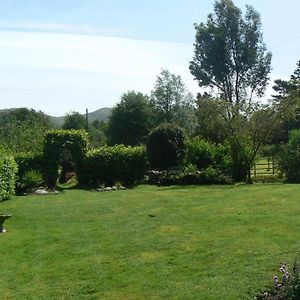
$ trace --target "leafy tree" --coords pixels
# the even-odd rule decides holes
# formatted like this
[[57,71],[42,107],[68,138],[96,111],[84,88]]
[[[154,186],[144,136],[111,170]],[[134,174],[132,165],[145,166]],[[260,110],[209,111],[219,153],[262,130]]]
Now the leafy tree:
[[108,123],[107,132],[109,144],[113,145],[116,144],[122,144],[130,146],[138,145],[145,142],[147,136],[152,126],[153,112],[151,105],[147,97],[139,92],[131,91],[122,95],[121,101],[113,109]]
[[262,96],[264,92],[269,79],[269,74],[271,67],[271,53],[267,51],[262,39],[260,15],[250,6],[246,6],[246,13],[244,19],[240,9],[233,4],[232,0],[221,0],[215,2],[214,9],[214,14],[208,15],[207,23],[195,24],[196,34],[194,57],[190,64],[190,70],[201,87],[212,87],[218,90],[220,97],[231,104],[235,104],[235,110],[239,111],[242,105],[250,102],[254,96]]
[[223,143],[228,137],[228,131],[226,125],[226,123],[217,111],[214,110],[215,102],[220,100],[213,99],[211,95],[204,93],[203,95],[199,94],[198,95],[196,103],[196,109],[197,125],[195,130],[195,134],[202,137],[202,138],[211,142],[218,143]]
[[88,131],[90,136],[90,141],[92,145],[93,146],[97,148],[103,146],[107,141],[107,137],[105,133],[107,128],[107,124],[104,122],[97,119],[90,124],[89,125]]
[[86,129],[87,126],[85,117],[78,112],[69,112],[71,113],[67,113],[64,118],[64,124],[62,125],[62,129],[69,130],[73,129],[75,130]]
[[192,94],[188,92],[184,84],[180,75],[173,74],[164,68],[157,77],[154,87],[151,93],[151,101],[156,109],[157,111],[157,122],[158,124],[166,122],[170,123],[174,123],[183,128],[190,134],[194,131],[196,122],[194,107],[194,100]]
[[5,111],[0,112],[0,126],[5,125],[12,122],[17,122],[21,123],[24,122],[38,124],[43,127],[49,129],[54,126],[53,125],[50,120],[49,116],[40,111],[35,111],[34,109],[22,108],[16,108],[18,109],[13,109]]
[[171,167],[175,167],[180,165],[184,157],[185,151],[184,138],[184,134],[182,129],[176,125],[170,124],[163,124],[153,130],[149,135],[146,147],[147,155],[149,161],[152,168],[162,170],[166,170]]
[[286,108],[286,105],[273,103],[269,106],[261,104],[255,101],[255,97],[260,97],[264,94],[269,78],[269,74],[271,67],[271,53],[267,51],[262,38],[260,15],[250,6],[246,6],[246,12],[244,18],[240,9],[230,0],[215,1],[214,14],[208,15],[207,24],[202,23],[195,25],[196,31],[196,37],[194,57],[190,64],[190,70],[201,87],[210,87],[213,93],[217,91],[215,99],[209,107],[213,117],[217,113],[225,124],[225,131],[230,141],[234,165],[238,167],[242,166],[243,170],[235,170],[236,180],[246,180],[251,183],[251,167],[259,149],[269,136]]
[[289,131],[300,128],[300,61],[298,61],[297,66],[290,78],[290,80],[284,80],[278,79],[274,81],[275,85],[273,87],[274,91],[278,94],[272,96],[276,101],[284,103],[289,102],[291,103],[289,109],[285,114],[280,126],[274,134],[270,142],[277,143],[287,143],[289,138]]
[[40,111],[38,112],[32,109],[22,108],[18,108],[12,110],[4,111],[0,113],[0,144],[3,145],[6,149],[10,149],[13,153],[26,152],[38,152],[42,151],[44,135],[45,130],[52,127],[49,117]]

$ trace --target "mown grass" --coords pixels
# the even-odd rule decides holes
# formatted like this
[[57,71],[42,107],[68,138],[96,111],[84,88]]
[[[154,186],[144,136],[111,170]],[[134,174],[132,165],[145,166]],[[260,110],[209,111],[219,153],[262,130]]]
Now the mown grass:
[[260,289],[270,284],[280,262],[285,261],[292,262],[298,253],[300,244],[300,185],[241,185],[235,186],[162,187],[141,186],[132,190],[100,193],[75,190],[66,191],[56,196],[38,196],[16,197],[9,201],[0,204],[0,213],[9,212],[14,216],[4,224],[8,233],[0,235],[1,268],[0,287],[1,299],[220,299],[251,299]]

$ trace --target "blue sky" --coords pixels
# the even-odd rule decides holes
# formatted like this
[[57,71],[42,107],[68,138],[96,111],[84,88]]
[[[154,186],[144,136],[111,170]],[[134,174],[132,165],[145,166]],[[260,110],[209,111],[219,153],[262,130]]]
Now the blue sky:
[[[30,107],[57,116],[74,110],[83,113],[87,107],[90,111],[107,106],[111,107],[119,101],[121,94],[129,90],[134,90],[149,93],[153,86],[155,78],[163,67],[171,71],[182,76],[188,88],[195,94],[199,89],[189,73],[188,64],[193,55],[194,23],[205,22],[208,14],[213,11],[213,1],[203,0],[155,0],[149,1],[87,0],[0,0],[0,108],[19,107]],[[236,0],[235,4],[243,10],[246,4],[252,5],[261,14],[264,38],[267,47],[273,54],[273,67],[271,78],[288,78],[295,68],[297,62],[300,58],[300,32],[298,24],[298,16],[300,9],[300,0],[277,1],[269,0],[256,0],[250,1]]]

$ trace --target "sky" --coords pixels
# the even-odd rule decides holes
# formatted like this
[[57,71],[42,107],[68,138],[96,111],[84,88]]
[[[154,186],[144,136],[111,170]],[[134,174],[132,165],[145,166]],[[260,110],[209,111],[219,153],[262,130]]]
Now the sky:
[[[72,111],[85,112],[86,107],[90,112],[103,107],[112,107],[119,102],[122,94],[130,90],[138,91],[149,94],[160,71],[165,68],[176,74],[181,75],[188,89],[195,95],[200,89],[190,73],[188,67],[193,55],[195,35],[194,23],[206,22],[208,14],[213,12],[213,0],[153,0],[149,1],[133,0],[0,0],[0,109],[16,107],[27,107],[42,111],[53,116],[61,116]],[[261,15],[263,36],[268,49],[273,53],[270,87],[267,92],[267,96],[271,94],[272,80],[277,79],[288,79],[295,69],[300,56],[300,30],[298,25],[300,6],[300,0],[275,1],[271,0],[234,0],[235,5],[244,10],[246,4],[252,5]]]

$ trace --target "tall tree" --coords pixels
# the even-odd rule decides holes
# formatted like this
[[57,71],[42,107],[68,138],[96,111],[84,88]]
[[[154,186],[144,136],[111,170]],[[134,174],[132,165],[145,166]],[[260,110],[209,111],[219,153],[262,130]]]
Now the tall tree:
[[245,17],[239,8],[235,6],[232,0],[221,0],[215,2],[213,14],[208,15],[207,22],[195,25],[196,33],[196,38],[194,56],[190,64],[190,70],[201,87],[209,87],[216,98],[210,107],[212,116],[216,113],[223,119],[225,126],[224,130],[229,137],[234,163],[239,169],[241,165],[243,170],[235,170],[238,175],[235,179],[251,181],[251,166],[260,147],[269,136],[286,105],[262,105],[255,99],[263,96],[269,79],[269,73],[271,69],[271,53],[267,51],[262,36],[260,15],[250,6],[246,6]]
[[67,113],[64,118],[64,123],[62,126],[63,129],[67,129],[68,130],[73,129],[77,130],[82,129],[86,129],[87,126],[85,117],[78,112],[69,112],[71,113]]
[[254,96],[262,96],[264,92],[269,79],[269,74],[271,67],[271,53],[266,51],[266,47],[263,42],[261,28],[261,22],[259,14],[250,6],[246,6],[246,13],[244,19],[240,9],[233,4],[232,0],[221,0],[215,2],[214,9],[214,14],[209,14],[207,22],[195,25],[196,33],[196,37],[194,57],[190,64],[190,70],[201,87],[209,87],[217,89],[220,97],[231,104],[235,104],[235,108],[239,111],[241,106],[250,102]]
[[123,95],[120,102],[113,108],[112,113],[109,119],[107,130],[109,144],[121,144],[134,146],[145,142],[147,136],[152,126],[153,112],[152,107],[149,101],[148,97],[139,92],[131,91]]
[[195,111],[194,106],[194,100],[192,94],[188,92],[182,79],[180,75],[176,75],[165,69],[163,69],[159,75],[158,75],[151,93],[151,101],[156,109],[157,111],[157,123],[164,123],[164,122],[176,124],[183,128],[190,134],[194,131],[196,123]]

